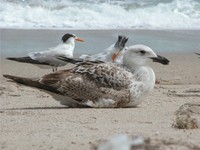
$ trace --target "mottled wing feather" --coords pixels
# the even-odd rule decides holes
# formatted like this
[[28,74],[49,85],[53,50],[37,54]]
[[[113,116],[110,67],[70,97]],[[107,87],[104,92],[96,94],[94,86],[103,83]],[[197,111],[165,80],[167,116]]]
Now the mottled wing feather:
[[46,75],[41,78],[39,82],[44,84],[52,86],[53,85],[59,83],[57,82],[62,82],[66,78],[72,74],[70,74],[71,70],[72,69],[65,69],[67,70],[62,70],[52,73]]
[[74,68],[66,70],[62,70],[57,72],[46,75],[40,79],[40,83],[42,83],[52,87],[58,90],[61,94],[66,95],[80,102],[80,101],[87,100],[97,100],[100,98],[113,98],[114,95],[116,99],[125,100],[123,101],[129,100],[128,93],[129,93],[128,86],[130,81],[131,73],[122,68],[119,67],[111,63],[104,63],[98,64],[90,63],[84,63],[84,64],[77,66]]
[[125,87],[125,88],[129,85],[130,77],[132,76],[131,72],[128,71],[123,68],[116,65],[112,63],[107,62],[107,63],[89,64],[83,64],[78,66],[73,69],[75,73],[78,73],[85,77],[86,77],[90,80],[92,80],[97,83],[96,84],[100,86],[111,87],[115,89],[120,89],[120,87]]

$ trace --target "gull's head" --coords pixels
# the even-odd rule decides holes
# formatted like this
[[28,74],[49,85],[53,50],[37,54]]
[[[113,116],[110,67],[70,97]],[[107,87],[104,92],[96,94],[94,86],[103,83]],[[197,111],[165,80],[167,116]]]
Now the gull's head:
[[156,54],[150,47],[143,45],[135,45],[128,47],[128,48],[125,52],[123,58],[123,64],[129,66],[142,66],[146,65],[149,60],[153,61],[154,62],[160,63],[164,65],[165,65],[169,64],[169,60],[166,58],[162,56]]
[[63,43],[69,43],[73,42],[74,44],[75,40],[77,41],[84,42],[84,40],[80,38],[73,34],[68,33],[64,35],[63,35],[62,39]]

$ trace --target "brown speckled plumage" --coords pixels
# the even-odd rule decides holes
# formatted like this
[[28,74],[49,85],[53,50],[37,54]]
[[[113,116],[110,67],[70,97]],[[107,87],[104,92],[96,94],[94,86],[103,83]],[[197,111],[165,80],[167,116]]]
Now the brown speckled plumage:
[[80,103],[86,102],[88,99],[94,103],[101,99],[115,99],[116,103],[114,105],[119,107],[123,104],[128,102],[130,100],[128,87],[130,83],[130,78],[132,75],[132,73],[124,70],[124,69],[115,65],[111,63],[97,63],[85,62],[73,68],[68,70],[63,70],[53,73],[46,75],[40,79],[40,83],[50,86],[56,89],[61,93],[70,97],[76,100]]

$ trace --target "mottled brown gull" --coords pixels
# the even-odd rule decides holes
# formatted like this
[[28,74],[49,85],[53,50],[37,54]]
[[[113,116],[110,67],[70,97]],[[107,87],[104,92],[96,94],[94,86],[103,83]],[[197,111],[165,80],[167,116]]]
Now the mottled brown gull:
[[144,45],[135,45],[131,46],[125,51],[123,59],[123,66],[118,65],[110,62],[94,61],[90,61],[80,62],[78,65],[71,69],[61,70],[54,73],[48,74],[38,79],[32,79],[19,77],[8,75],[4,75],[4,77],[14,80],[16,82],[42,89],[55,93],[60,96],[62,96],[62,99],[57,99],[63,104],[69,105],[69,99],[74,101],[72,102],[80,106],[95,107],[134,107],[140,104],[144,98],[143,97],[153,89],[155,84],[155,74],[152,68],[148,65],[148,61],[152,59],[157,62],[163,63],[163,57],[158,57],[152,49]]

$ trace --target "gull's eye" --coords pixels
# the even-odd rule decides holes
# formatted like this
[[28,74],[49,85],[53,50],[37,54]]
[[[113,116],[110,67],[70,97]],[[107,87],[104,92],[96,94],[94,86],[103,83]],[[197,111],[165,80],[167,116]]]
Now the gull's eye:
[[141,50],[140,52],[143,56],[146,52],[144,50]]

